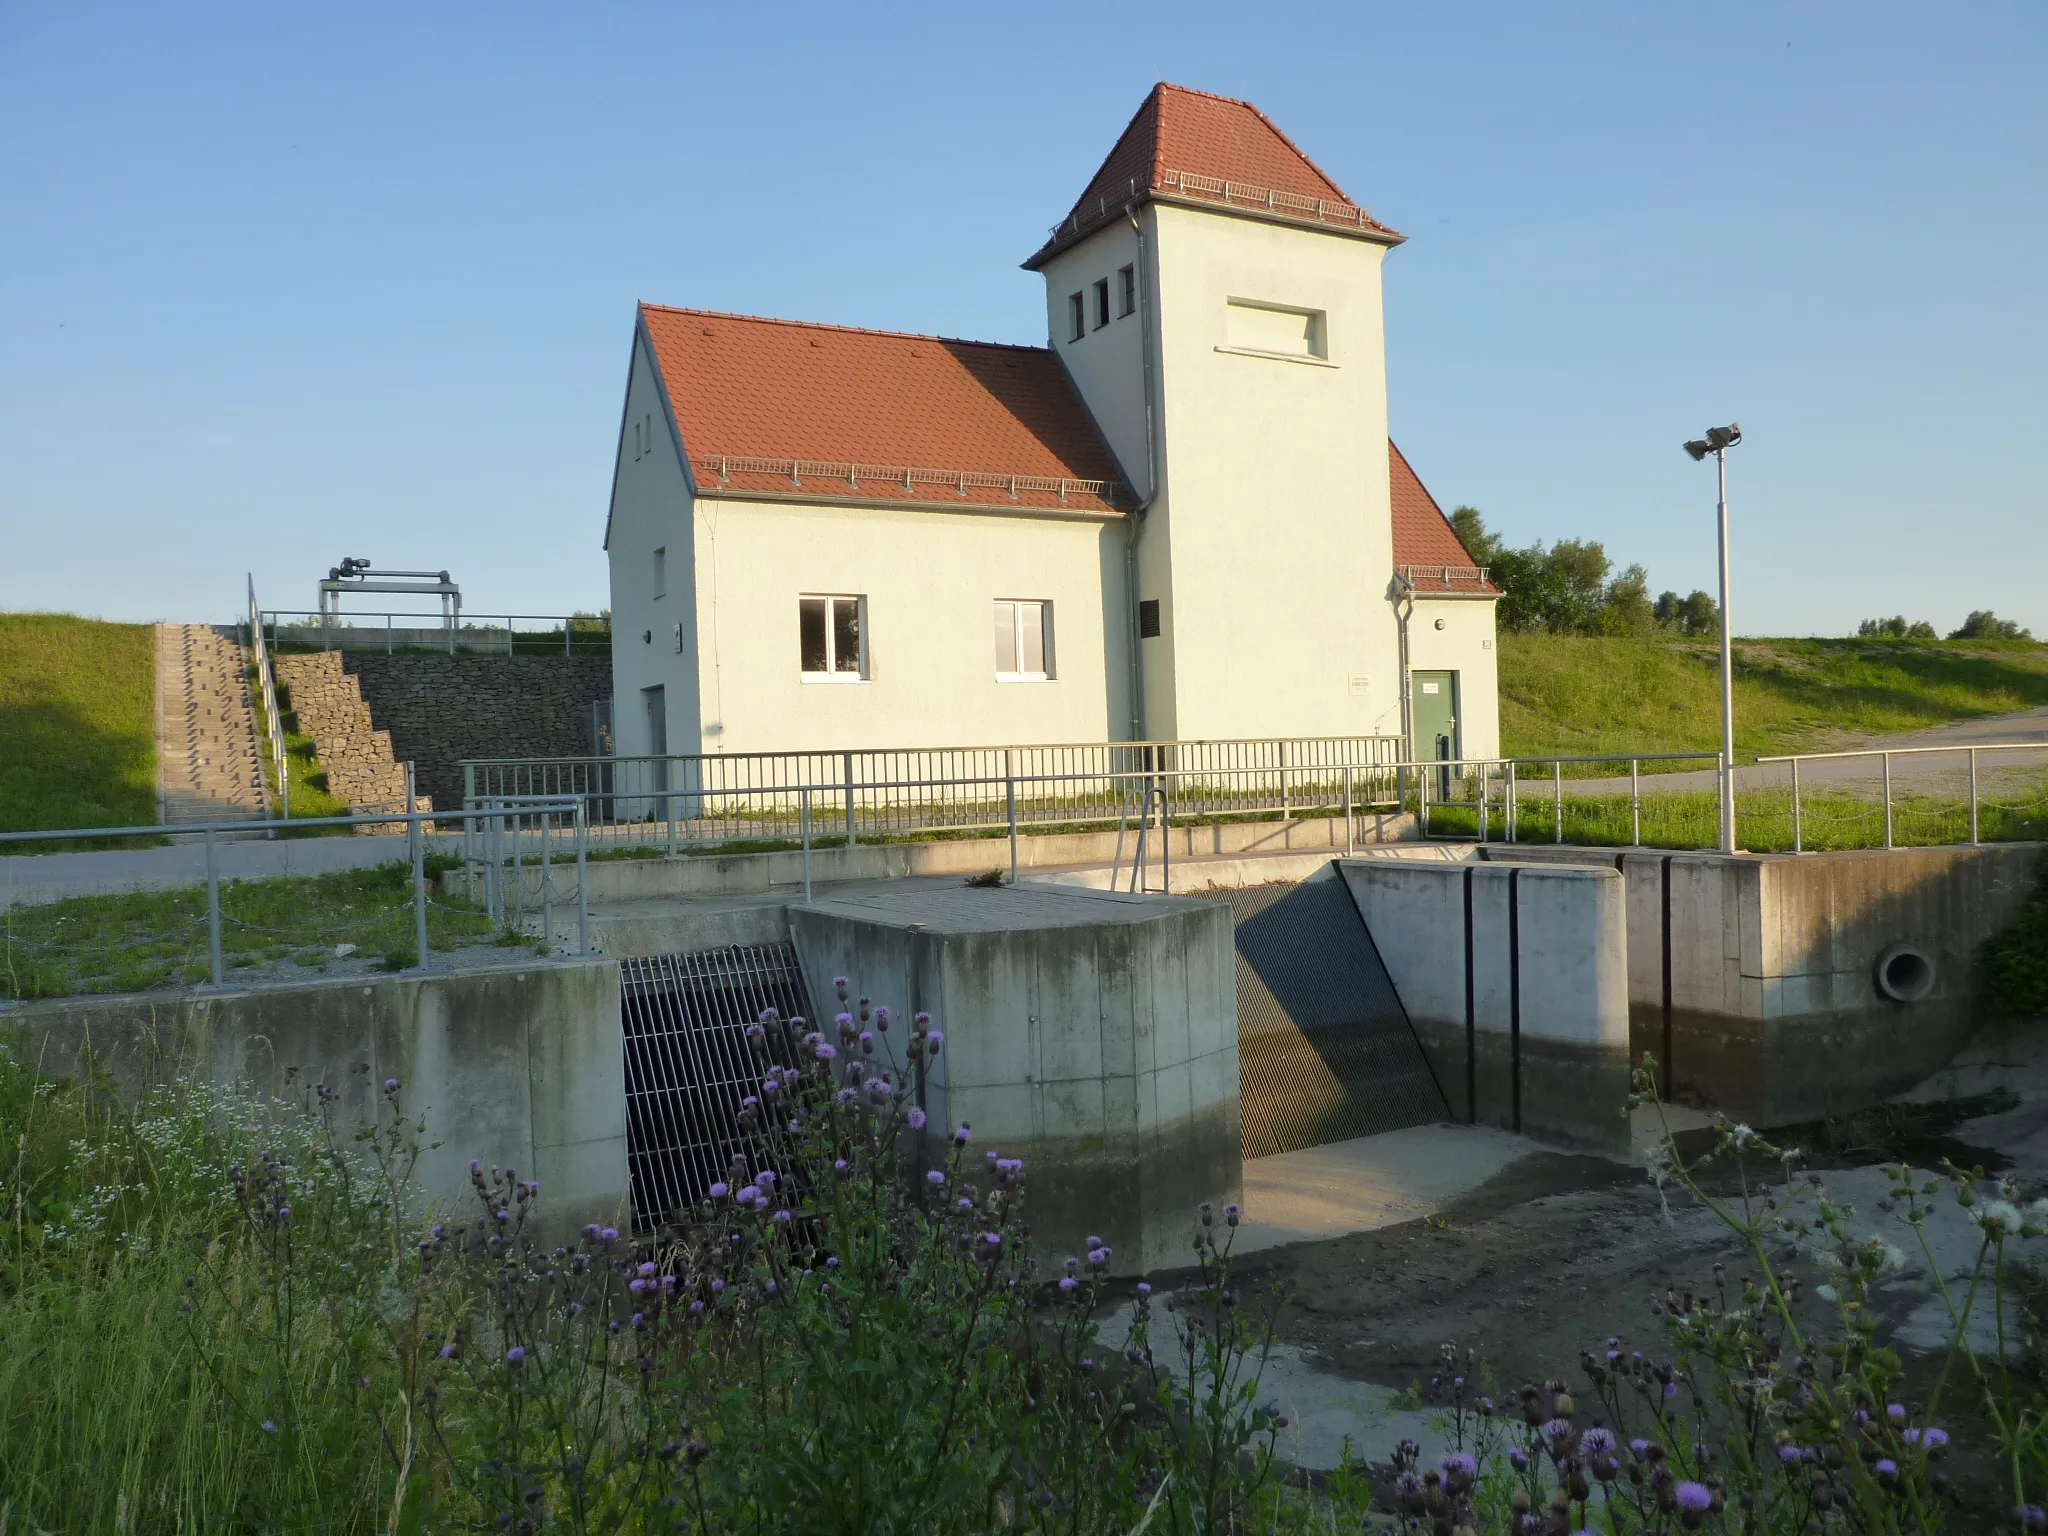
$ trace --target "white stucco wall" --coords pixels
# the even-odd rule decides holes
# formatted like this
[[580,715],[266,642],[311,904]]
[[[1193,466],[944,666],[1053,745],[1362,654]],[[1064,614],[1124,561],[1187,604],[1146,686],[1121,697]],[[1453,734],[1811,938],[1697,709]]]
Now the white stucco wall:
[[[698,692],[703,702],[701,748],[670,735],[670,751],[725,752],[1099,741],[1125,736],[1124,523],[727,499],[706,496],[694,506]],[[865,597],[869,675],[866,681],[804,682],[799,662],[798,597],[808,593]],[[1045,600],[1053,603],[1054,678],[1040,682],[997,681],[991,616],[997,599]]]
[[1456,671],[1459,675],[1459,703],[1462,754],[1468,758],[1498,758],[1500,742],[1493,601],[1467,598],[1429,599],[1418,597],[1410,621],[1410,665],[1415,671]]
[[[697,751],[699,711],[695,650],[697,627],[690,490],[681,455],[644,340],[636,330],[607,536],[611,591],[614,682],[613,709],[616,751],[629,755],[650,751],[649,729],[641,690],[658,685],[664,688],[669,752]],[[653,589],[652,553],[665,547],[665,595],[657,597]],[[678,651],[675,626],[682,625],[683,649]]]
[[[1279,226],[1202,210],[1154,204],[1164,494],[1148,520],[1145,555],[1171,561],[1161,623],[1173,656],[1172,678],[1146,682],[1150,730],[1185,737],[1297,736],[1399,733],[1398,635],[1387,592],[1392,567],[1379,245],[1314,230]],[[1227,305],[1235,299],[1323,312],[1326,350],[1321,360],[1287,359],[1228,350]]]

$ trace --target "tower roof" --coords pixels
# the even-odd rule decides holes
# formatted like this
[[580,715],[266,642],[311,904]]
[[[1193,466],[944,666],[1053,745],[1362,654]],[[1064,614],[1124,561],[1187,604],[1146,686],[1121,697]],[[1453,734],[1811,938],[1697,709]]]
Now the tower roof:
[[1161,82],[1149,93],[1073,207],[1024,266],[1030,269],[1124,211],[1130,203],[1154,198],[1229,209],[1236,214],[1328,228],[1392,245],[1404,238],[1372,218],[1252,103]]

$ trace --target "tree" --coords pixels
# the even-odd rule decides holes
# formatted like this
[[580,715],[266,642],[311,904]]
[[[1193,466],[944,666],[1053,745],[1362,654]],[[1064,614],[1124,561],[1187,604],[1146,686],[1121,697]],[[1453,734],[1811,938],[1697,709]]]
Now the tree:
[[1657,624],[1687,636],[1694,636],[1718,633],[1719,611],[1717,601],[1704,591],[1696,589],[1682,600],[1675,591],[1667,591],[1658,596],[1652,615]]
[[1978,610],[1970,613],[1960,628],[1950,634],[1948,638],[1954,640],[1994,639],[1999,640],[2032,640],[2031,633],[2015,621],[2000,619],[1991,610]]
[[1937,638],[1937,633],[1931,624],[1924,621],[1906,621],[1901,614],[1887,619],[1865,619],[1859,624],[1858,638],[1885,638],[1907,640],[1931,640]]

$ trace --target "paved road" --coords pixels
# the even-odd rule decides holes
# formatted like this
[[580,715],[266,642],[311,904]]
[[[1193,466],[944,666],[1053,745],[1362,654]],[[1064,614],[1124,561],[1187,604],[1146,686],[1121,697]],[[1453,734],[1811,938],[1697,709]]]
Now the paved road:
[[[145,889],[164,889],[204,882],[206,875],[204,840],[194,839],[159,848],[0,856],[0,908],[77,896]],[[408,856],[408,838],[399,835],[306,838],[270,841],[255,837],[223,839],[217,844],[221,878],[244,879],[289,874],[313,874],[367,867]],[[459,851],[459,838],[430,837],[430,846]]]

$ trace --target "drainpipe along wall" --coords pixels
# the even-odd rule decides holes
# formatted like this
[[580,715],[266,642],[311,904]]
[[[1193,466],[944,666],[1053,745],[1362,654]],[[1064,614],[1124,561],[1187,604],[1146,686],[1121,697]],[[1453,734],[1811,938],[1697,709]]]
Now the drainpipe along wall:
[[1152,358],[1153,342],[1149,298],[1149,253],[1147,235],[1132,203],[1124,208],[1137,240],[1136,284],[1138,293],[1141,356],[1146,424],[1147,479],[1144,497],[1128,521],[1125,560],[1129,630],[1129,657],[1130,735],[1133,740],[1146,740],[1146,723],[1137,546],[1146,514],[1156,499],[1159,487]]

